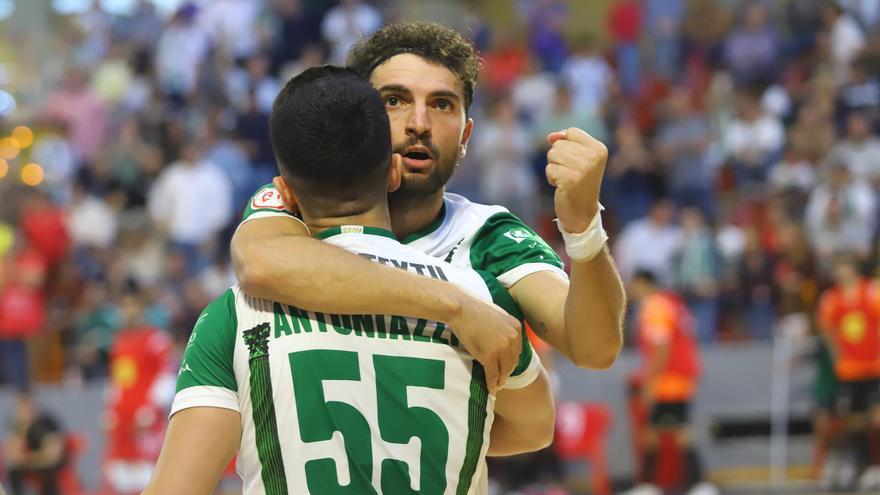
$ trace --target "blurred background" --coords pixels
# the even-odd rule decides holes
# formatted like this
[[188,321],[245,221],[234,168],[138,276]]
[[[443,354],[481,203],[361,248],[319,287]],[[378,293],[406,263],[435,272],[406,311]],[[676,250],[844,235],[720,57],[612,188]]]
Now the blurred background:
[[[565,255],[554,224],[552,192],[543,175],[547,133],[569,126],[582,127],[611,149],[601,194],[611,250],[628,285],[639,270],[650,269],[660,287],[679,297],[692,318],[702,367],[688,426],[708,477],[726,493],[821,493],[835,475],[828,449],[841,431],[834,366],[819,331],[819,302],[826,290],[860,275],[867,281],[878,275],[877,192],[880,181],[880,3],[875,0],[203,0],[0,0],[0,428],[11,433],[21,421],[39,424],[48,438],[59,439],[68,462],[60,475],[66,493],[133,493],[136,470],[110,473],[113,460],[158,451],[165,406],[160,393],[175,376],[179,357],[200,309],[234,283],[227,246],[248,197],[276,173],[267,126],[272,101],[284,82],[308,66],[342,61],[351,43],[386,23],[404,19],[438,20],[470,36],[485,61],[472,114],[476,124],[468,155],[449,187],[474,201],[504,204]],[[627,325],[627,348],[611,371],[582,371],[543,348],[562,403],[557,445],[539,454],[491,463],[492,493],[554,494],[611,493],[629,488],[640,478],[644,408],[637,390],[639,301],[634,299]],[[138,440],[112,442],[125,408],[136,408]],[[880,305],[865,304],[861,335],[877,335]],[[680,466],[662,461],[661,485],[674,487]],[[8,481],[11,448],[8,434],[0,458],[0,479]],[[880,406],[880,390],[870,394],[869,409]],[[186,181],[169,180],[169,172],[183,170]],[[841,275],[841,259],[857,271]],[[674,448],[660,450],[660,457],[676,455]]]

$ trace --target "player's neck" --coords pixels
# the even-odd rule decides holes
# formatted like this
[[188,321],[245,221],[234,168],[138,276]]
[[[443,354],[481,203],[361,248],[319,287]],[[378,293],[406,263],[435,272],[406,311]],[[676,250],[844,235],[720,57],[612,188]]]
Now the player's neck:
[[389,197],[393,230],[398,239],[404,239],[428,227],[436,220],[443,210],[445,187],[428,197],[413,197],[405,198],[394,196]]
[[381,204],[371,209],[359,214],[346,216],[314,218],[309,218],[304,214],[303,219],[313,236],[325,230],[346,225],[355,225],[369,227],[379,228],[391,231],[392,224],[387,204]]

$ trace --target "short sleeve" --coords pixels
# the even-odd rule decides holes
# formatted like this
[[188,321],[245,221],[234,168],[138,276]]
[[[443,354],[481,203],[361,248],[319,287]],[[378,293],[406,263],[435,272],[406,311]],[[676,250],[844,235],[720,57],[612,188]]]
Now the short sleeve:
[[234,292],[230,289],[207,306],[200,315],[188,341],[178,375],[175,398],[172,407],[171,415],[180,410],[192,407],[205,406],[239,410],[236,382],[233,363],[237,322]]
[[557,254],[545,241],[513,214],[506,212],[494,214],[487,220],[476,234],[470,248],[470,262],[473,269],[485,271],[497,278],[504,286],[509,288],[526,276],[541,271],[551,271],[568,278],[563,269],[563,263]]
[[477,271],[485,282],[491,294],[494,303],[519,320],[521,325],[521,335],[522,345],[518,363],[505,384],[505,389],[514,389],[523,388],[531,384],[539,375],[541,368],[541,362],[526,334],[524,317],[520,309],[505,287],[488,272]]
[[651,345],[662,345],[668,343],[672,338],[675,328],[677,315],[674,306],[664,299],[658,298],[651,298],[644,301],[639,323],[640,323],[642,335]]
[[286,210],[281,194],[272,183],[263,186],[252,195],[247,204],[243,214],[241,223],[258,218],[273,217],[286,217],[298,219],[294,213]]

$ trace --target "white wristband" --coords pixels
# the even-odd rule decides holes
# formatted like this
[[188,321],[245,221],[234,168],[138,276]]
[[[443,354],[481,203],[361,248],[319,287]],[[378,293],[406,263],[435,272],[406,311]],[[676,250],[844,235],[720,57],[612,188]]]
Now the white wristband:
[[594,217],[585,231],[581,233],[570,233],[565,230],[557,217],[554,221],[564,240],[566,252],[570,259],[574,261],[589,261],[596,257],[601,251],[608,237],[602,225],[601,216],[604,207],[600,204],[598,209]]

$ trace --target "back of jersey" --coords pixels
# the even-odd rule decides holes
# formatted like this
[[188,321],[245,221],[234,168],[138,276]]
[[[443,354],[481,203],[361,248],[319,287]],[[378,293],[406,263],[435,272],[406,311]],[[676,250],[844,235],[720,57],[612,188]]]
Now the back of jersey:
[[[392,315],[333,315],[317,313],[264,300],[253,299],[234,289],[236,332],[233,361],[237,400],[242,417],[243,434],[238,469],[245,481],[245,493],[382,494],[461,494],[485,492],[485,456],[493,413],[494,397],[488,394],[483,371],[442,323],[408,319]],[[461,285],[487,301],[510,296],[496,281],[473,272],[460,270],[398,243],[389,232],[361,227],[342,227],[322,234],[327,241],[373,260]],[[534,379],[539,371],[528,346],[512,383],[519,387]]]

